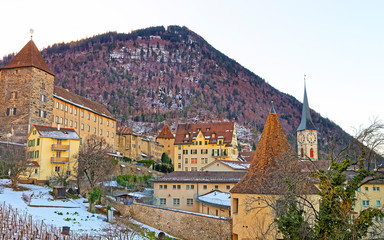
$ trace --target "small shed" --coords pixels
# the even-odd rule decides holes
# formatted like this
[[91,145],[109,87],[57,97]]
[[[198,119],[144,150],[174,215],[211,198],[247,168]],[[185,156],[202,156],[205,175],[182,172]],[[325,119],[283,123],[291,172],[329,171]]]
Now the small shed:
[[62,186],[55,186],[53,187],[54,197],[56,199],[62,199],[66,198],[66,187]]

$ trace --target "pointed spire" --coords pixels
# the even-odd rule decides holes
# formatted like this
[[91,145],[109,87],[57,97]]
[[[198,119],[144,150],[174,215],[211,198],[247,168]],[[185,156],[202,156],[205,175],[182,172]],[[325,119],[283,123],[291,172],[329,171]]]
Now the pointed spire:
[[35,67],[40,69],[52,75],[54,75],[34,43],[33,40],[30,40],[15,57],[12,58],[8,64],[4,67],[1,68],[4,69],[8,69],[24,67]]
[[306,130],[316,130],[316,128],[313,123],[312,120],[310,113],[310,110],[307,97],[306,86],[306,81],[305,77],[306,77],[304,74],[304,95],[302,113],[302,117],[301,122],[297,130],[297,131]]
[[278,177],[272,173],[283,166],[291,166],[295,165],[291,162],[295,160],[295,155],[292,150],[281,126],[277,115],[272,104],[272,107],[266,122],[249,169],[246,175],[231,189],[230,193],[259,194],[275,193],[279,191],[279,186],[271,187],[267,184],[275,182],[271,179]]
[[271,101],[271,105],[270,112],[268,113],[272,113],[276,114],[276,111],[274,107],[273,101]]

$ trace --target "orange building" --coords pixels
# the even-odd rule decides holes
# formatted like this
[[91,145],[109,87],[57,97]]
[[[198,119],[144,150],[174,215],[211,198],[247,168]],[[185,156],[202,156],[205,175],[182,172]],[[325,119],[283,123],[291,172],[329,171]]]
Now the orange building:
[[161,131],[158,135],[156,139],[157,142],[164,146],[164,152],[167,153],[168,156],[171,160],[173,163],[174,153],[174,146],[175,138],[171,130],[168,125],[165,125]]

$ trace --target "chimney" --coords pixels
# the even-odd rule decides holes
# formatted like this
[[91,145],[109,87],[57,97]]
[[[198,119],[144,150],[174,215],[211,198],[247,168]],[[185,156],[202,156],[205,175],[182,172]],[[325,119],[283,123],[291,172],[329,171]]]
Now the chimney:
[[60,130],[60,124],[57,125],[57,130]]

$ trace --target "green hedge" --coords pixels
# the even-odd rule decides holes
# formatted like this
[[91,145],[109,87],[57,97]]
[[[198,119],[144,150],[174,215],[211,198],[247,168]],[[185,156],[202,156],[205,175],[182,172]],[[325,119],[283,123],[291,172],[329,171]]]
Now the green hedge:
[[150,167],[155,164],[154,160],[141,160],[137,161],[137,163],[141,163],[145,165],[144,166],[149,168]]
[[116,180],[119,185],[126,187],[130,189],[134,189],[135,185],[138,184],[142,184],[142,183],[149,187],[151,186],[152,180],[152,176],[150,175],[139,176],[133,175],[119,175]]

